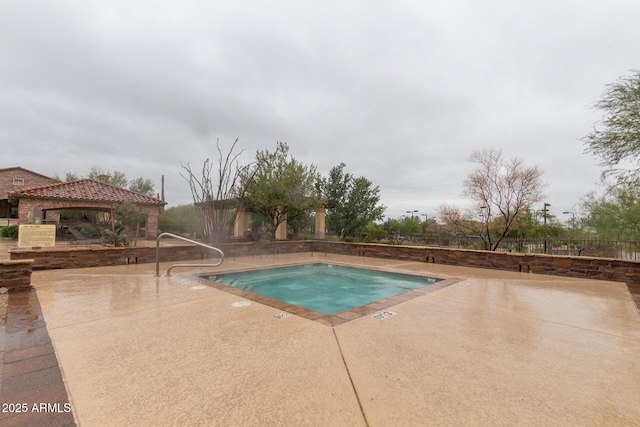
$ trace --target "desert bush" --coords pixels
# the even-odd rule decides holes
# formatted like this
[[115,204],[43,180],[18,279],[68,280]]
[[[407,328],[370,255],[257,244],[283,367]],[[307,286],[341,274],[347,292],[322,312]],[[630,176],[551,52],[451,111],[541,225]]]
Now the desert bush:
[[0,237],[9,238],[17,238],[18,236],[18,225],[11,225],[0,228]]

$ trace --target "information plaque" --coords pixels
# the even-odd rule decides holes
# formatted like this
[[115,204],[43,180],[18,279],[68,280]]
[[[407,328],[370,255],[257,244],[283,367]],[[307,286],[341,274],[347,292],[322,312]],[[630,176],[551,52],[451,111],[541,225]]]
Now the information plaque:
[[55,246],[56,225],[20,224],[18,232],[18,247],[34,247]]

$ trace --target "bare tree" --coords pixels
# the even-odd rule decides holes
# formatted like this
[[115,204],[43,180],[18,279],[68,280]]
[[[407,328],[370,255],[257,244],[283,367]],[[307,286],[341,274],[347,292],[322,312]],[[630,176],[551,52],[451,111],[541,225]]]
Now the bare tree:
[[237,188],[240,183],[240,176],[246,176],[250,165],[240,166],[238,159],[244,150],[236,151],[237,138],[224,156],[218,139],[216,143],[218,154],[218,171],[217,176],[211,176],[214,164],[208,157],[204,162],[200,173],[196,174],[192,169],[190,163],[181,165],[186,175],[180,174],[189,184],[193,199],[201,218],[204,237],[208,242],[221,241],[230,237],[235,217],[233,210],[236,206],[235,194],[243,193]]
[[516,158],[508,160],[504,159],[500,150],[490,149],[474,151],[471,156],[471,161],[477,164],[478,168],[464,180],[465,194],[472,200],[472,206],[463,214],[456,207],[444,206],[440,208],[440,218],[457,233],[469,238],[478,235],[484,244],[484,249],[495,251],[501,241],[512,227],[516,219],[521,212],[531,209],[532,205],[543,199],[542,189],[544,185],[541,178],[543,172],[536,167],[526,167],[521,159]]

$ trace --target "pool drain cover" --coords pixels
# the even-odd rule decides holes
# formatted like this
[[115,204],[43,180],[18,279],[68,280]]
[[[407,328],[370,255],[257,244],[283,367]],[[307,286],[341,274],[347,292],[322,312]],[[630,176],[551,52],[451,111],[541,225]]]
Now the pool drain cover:
[[373,315],[372,317],[377,319],[379,320],[383,320],[389,317],[394,316],[398,313],[396,313],[391,311],[383,311],[383,312]]
[[235,302],[231,304],[234,307],[245,307],[250,305],[251,303],[247,301],[238,301],[240,302]]

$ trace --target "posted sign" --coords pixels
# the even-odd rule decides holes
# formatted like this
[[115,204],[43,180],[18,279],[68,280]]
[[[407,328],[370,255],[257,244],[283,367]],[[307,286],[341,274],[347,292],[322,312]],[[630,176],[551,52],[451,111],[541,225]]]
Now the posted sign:
[[18,238],[18,247],[32,247],[55,246],[56,225],[27,225],[23,224],[19,225]]

